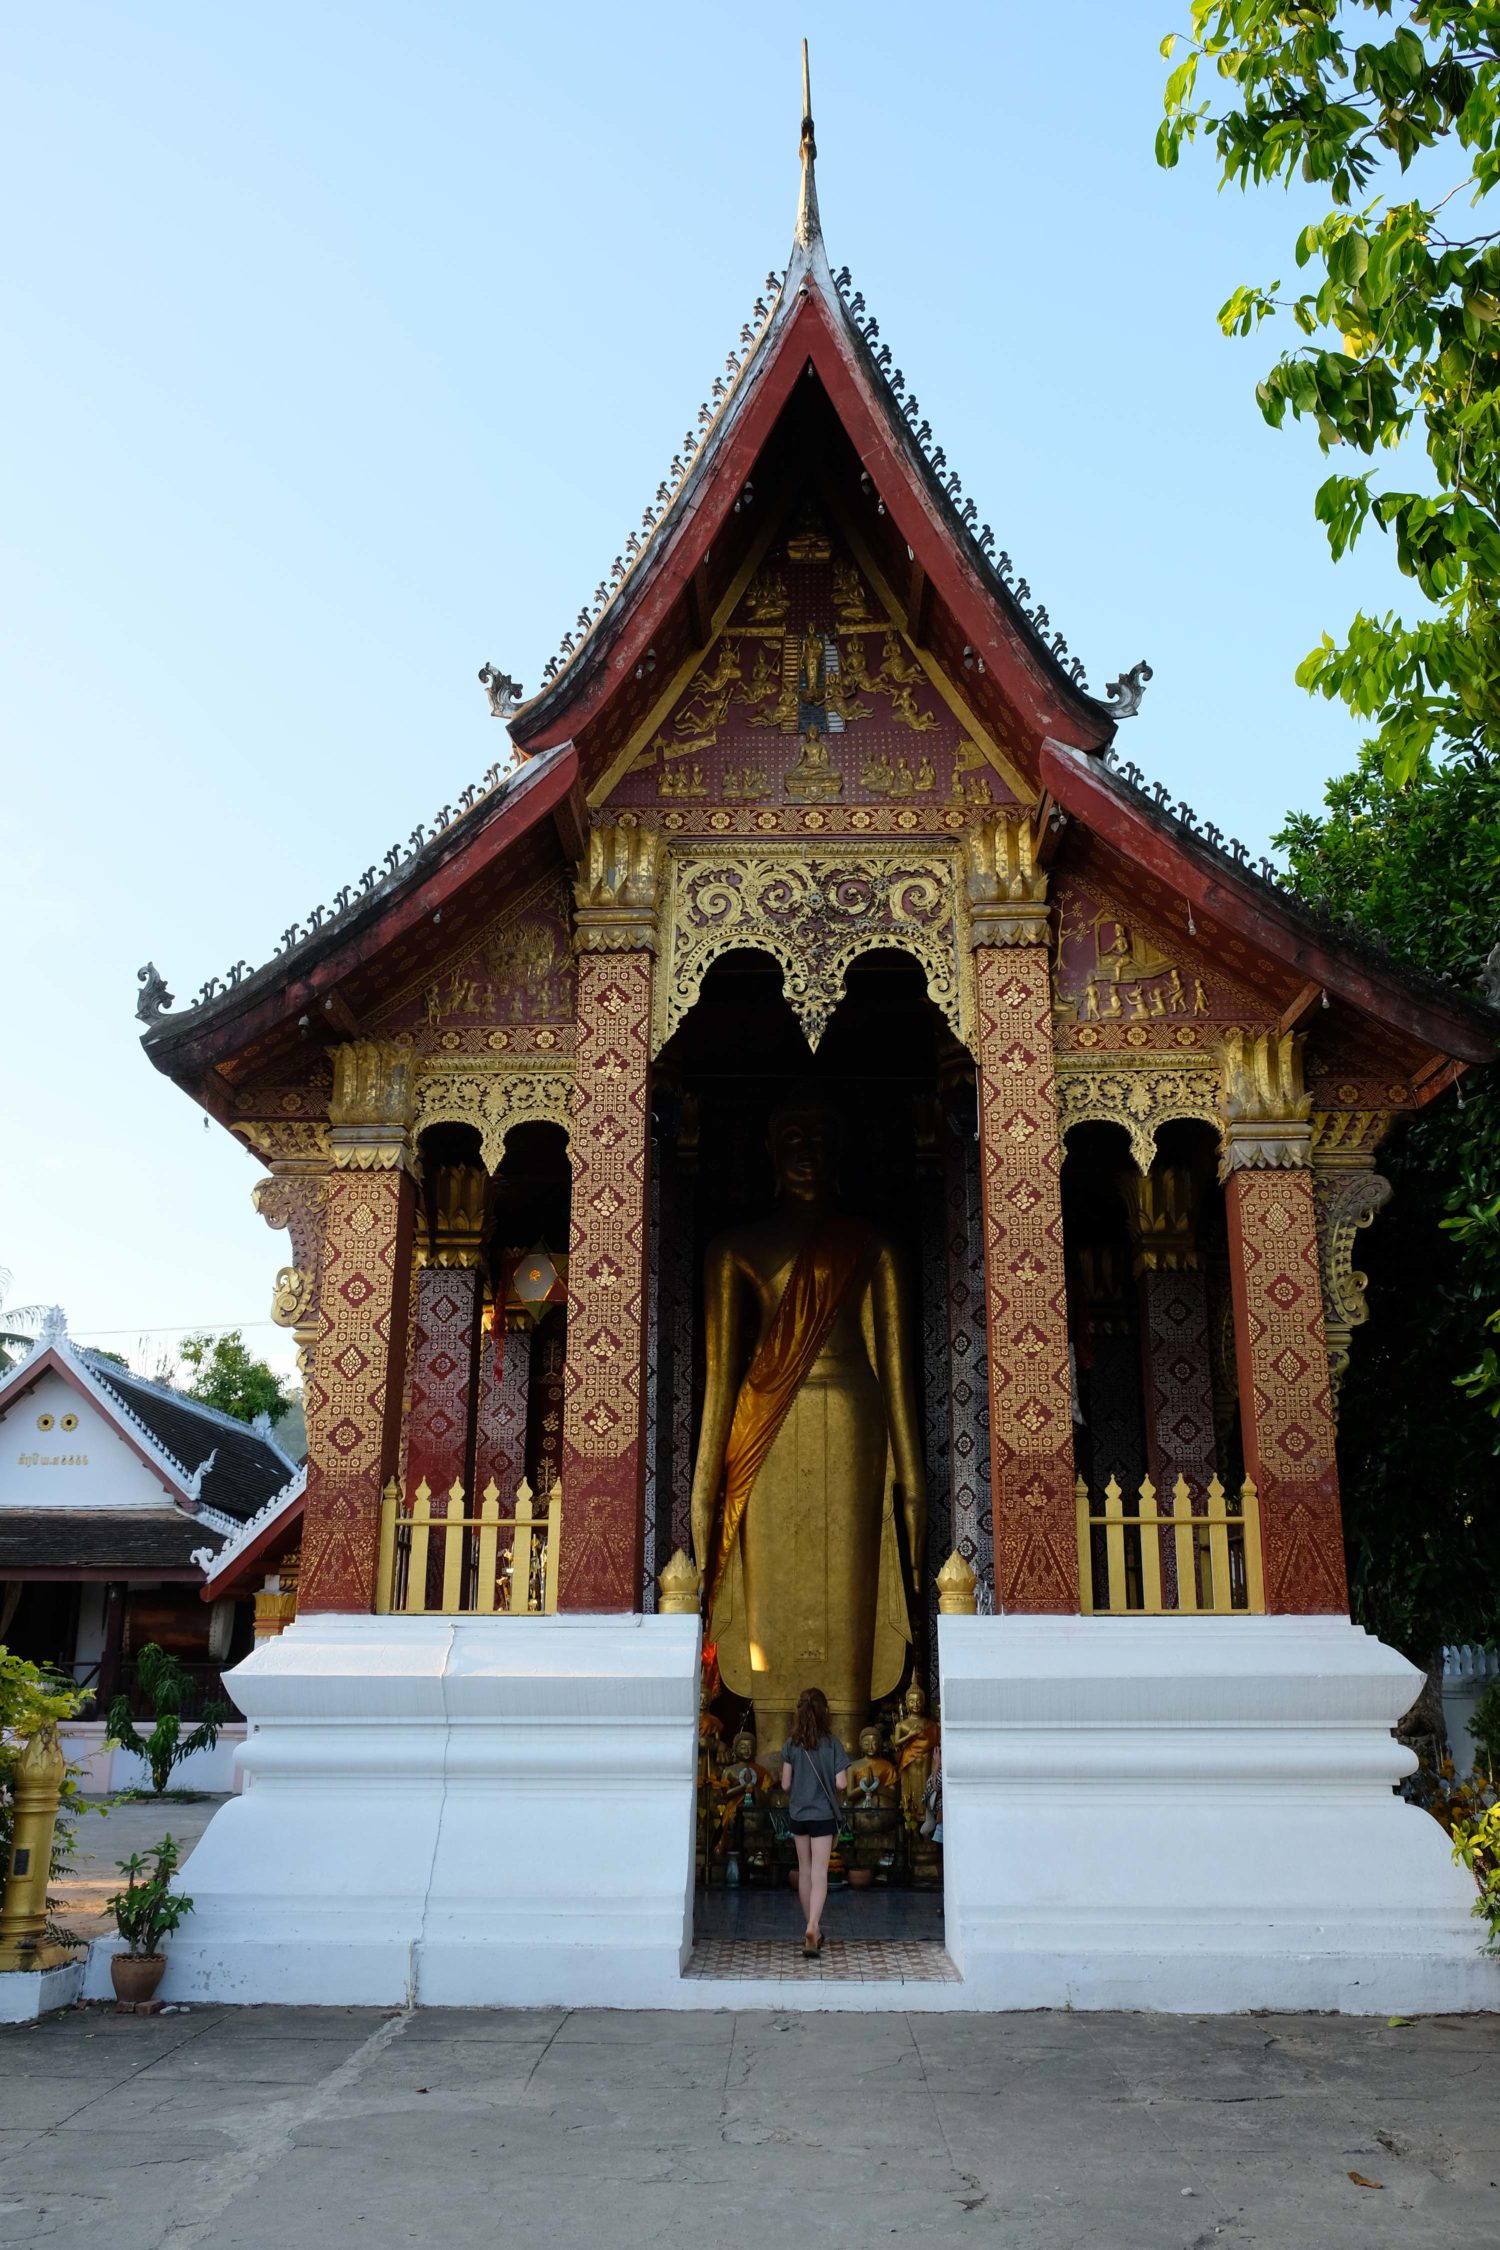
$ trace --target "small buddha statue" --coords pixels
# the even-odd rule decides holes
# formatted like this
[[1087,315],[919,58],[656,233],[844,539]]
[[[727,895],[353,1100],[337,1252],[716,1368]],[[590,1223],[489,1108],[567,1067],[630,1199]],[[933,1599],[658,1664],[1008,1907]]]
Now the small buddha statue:
[[937,1722],[927,1717],[925,1694],[919,1682],[913,1679],[903,1699],[903,1715],[892,1729],[891,1740],[898,1770],[903,1816],[909,1833],[916,1833],[923,1819],[923,1799],[941,1732]]
[[860,1731],[859,1756],[850,1763],[847,1774],[847,1806],[854,1841],[847,1857],[854,1868],[890,1867],[899,1857],[903,1816],[898,1771],[894,1763],[882,1754],[882,1738],[879,1728],[872,1725]]
[[721,1851],[731,1848],[738,1827],[740,1843],[746,1858],[758,1863],[765,1861],[774,1848],[774,1831],[770,1813],[770,1798],[779,1787],[779,1775],[774,1775],[755,1760],[756,1738],[747,1727],[735,1735],[729,1758],[714,1784],[720,1795],[719,1835]]

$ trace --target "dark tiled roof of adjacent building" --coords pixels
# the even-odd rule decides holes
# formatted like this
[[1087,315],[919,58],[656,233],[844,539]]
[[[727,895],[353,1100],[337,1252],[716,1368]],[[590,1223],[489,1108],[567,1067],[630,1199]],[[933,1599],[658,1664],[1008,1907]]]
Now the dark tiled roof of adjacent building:
[[212,1453],[214,1458],[197,1491],[202,1504],[243,1523],[287,1484],[295,1468],[275,1444],[248,1424],[135,1374],[97,1353],[82,1351],[92,1376],[191,1476]]
[[120,1573],[191,1570],[193,1549],[217,1549],[223,1536],[180,1512],[146,1513],[120,1508],[80,1510],[53,1508],[32,1510],[0,1509],[0,1577],[29,1570],[110,1571]]

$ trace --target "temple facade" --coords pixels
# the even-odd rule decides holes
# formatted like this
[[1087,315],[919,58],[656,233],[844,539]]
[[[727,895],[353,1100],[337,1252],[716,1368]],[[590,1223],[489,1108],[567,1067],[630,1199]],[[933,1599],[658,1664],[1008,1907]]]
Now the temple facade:
[[[1317,919],[1275,876],[1119,755],[1151,674],[1139,663],[1098,692],[963,491],[861,297],[824,251],[808,116],[791,261],[766,286],[657,496],[531,696],[490,664],[482,675],[504,757],[247,974],[241,966],[176,1012],[155,970],[141,971],[146,1053],[258,1160],[257,1208],[289,1241],[275,1296],[307,1377],[308,1475],[224,1550],[210,1593],[269,1593],[263,1644],[227,1681],[251,1721],[247,1793],[220,1814],[192,1866],[198,1911],[171,1957],[183,1996],[706,2003],[754,1991],[691,1977],[695,1799],[708,1734],[749,1724],[774,1770],[789,1692],[828,1672],[850,1731],[917,1713],[886,1748],[942,1764],[947,1962],[904,2005],[1414,2006],[1474,2004],[1488,1971],[1440,1830],[1391,1794],[1409,1760],[1388,1732],[1419,1684],[1411,1666],[1349,1623],[1337,1471],[1338,1380],[1366,1306],[1354,1246],[1390,1192],[1377,1169],[1383,1137],[1494,1054],[1496,1018]],[[881,1989],[853,1981],[815,2004],[874,2005]]]

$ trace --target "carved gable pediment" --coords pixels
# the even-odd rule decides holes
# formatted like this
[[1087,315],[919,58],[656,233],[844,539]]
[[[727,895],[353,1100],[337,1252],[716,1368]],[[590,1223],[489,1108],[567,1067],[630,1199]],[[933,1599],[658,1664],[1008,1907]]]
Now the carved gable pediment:
[[953,833],[984,807],[1016,801],[1002,756],[936,659],[908,636],[900,611],[817,496],[808,490],[744,574],[726,621],[706,651],[683,668],[665,703],[638,730],[607,799],[612,809],[654,815],[670,833]]

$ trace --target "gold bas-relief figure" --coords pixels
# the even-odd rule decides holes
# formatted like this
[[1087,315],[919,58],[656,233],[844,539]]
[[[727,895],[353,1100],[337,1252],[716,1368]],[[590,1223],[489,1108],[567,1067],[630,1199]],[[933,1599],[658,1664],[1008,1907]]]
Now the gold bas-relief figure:
[[802,1686],[822,1685],[841,1739],[856,1741],[872,1701],[894,1689],[905,1667],[911,1632],[894,1511],[899,1499],[915,1591],[925,1542],[925,1483],[918,1440],[906,1305],[893,1250],[873,1226],[840,1213],[833,1198],[838,1126],[815,1099],[785,1104],[771,1119],[770,1138],[779,1196],[772,1216],[733,1229],[709,1248],[706,1272],[707,1393],[692,1495],[693,1542],[708,1589],[709,1628],[725,1685],[754,1704],[760,1741],[780,1744]]

